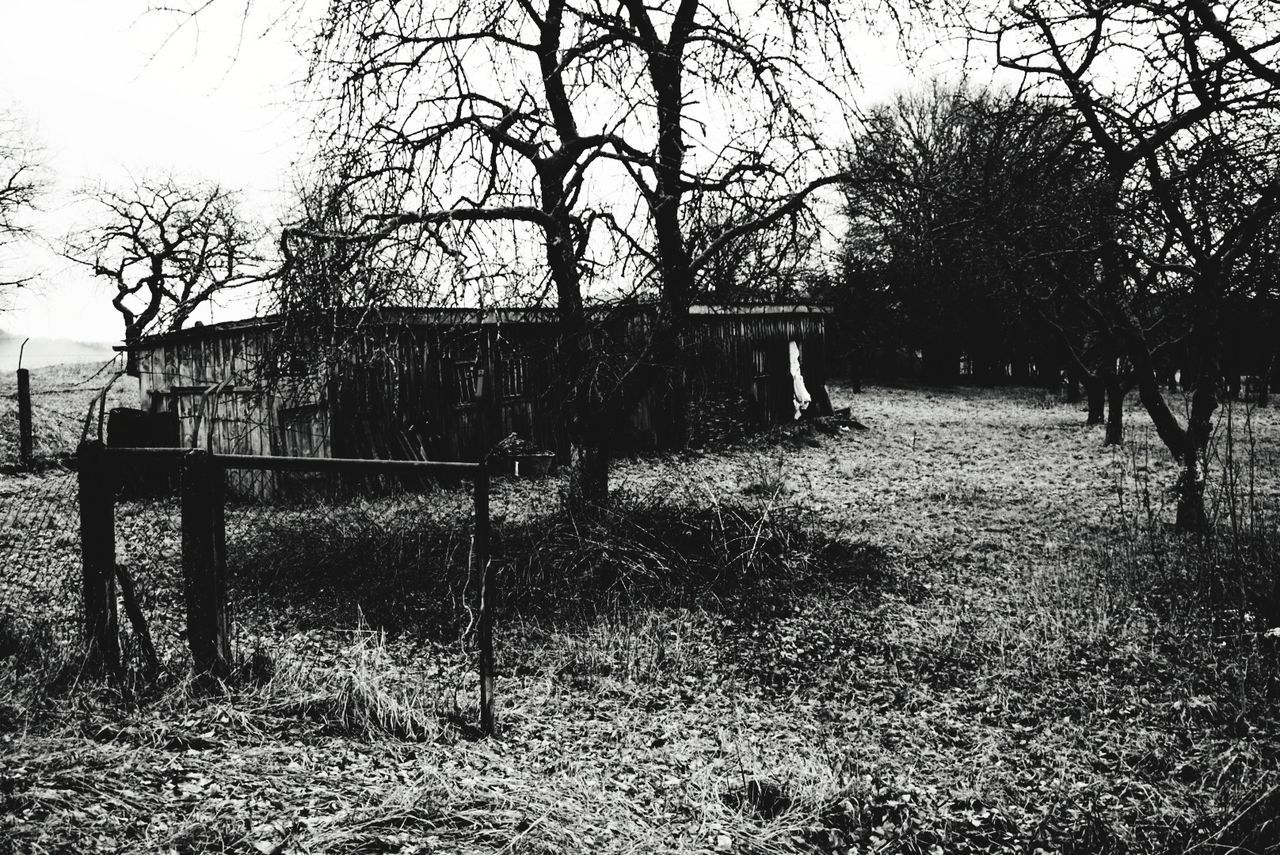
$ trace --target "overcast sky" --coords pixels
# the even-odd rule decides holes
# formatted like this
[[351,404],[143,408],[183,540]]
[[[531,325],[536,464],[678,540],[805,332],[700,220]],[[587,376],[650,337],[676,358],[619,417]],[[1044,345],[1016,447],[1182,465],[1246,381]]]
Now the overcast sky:
[[[75,202],[75,191],[100,185],[127,186],[133,176],[173,174],[183,179],[216,181],[244,193],[246,213],[270,223],[279,216],[290,185],[291,164],[305,155],[306,128],[298,101],[305,65],[292,42],[307,30],[307,11],[323,10],[323,0],[291,0],[252,4],[256,17],[243,24],[244,3],[231,0],[214,4],[194,25],[173,32],[181,19],[147,11],[147,0],[0,0],[0,107],[18,111],[43,149],[42,159],[52,182],[35,225],[51,242],[85,221],[86,207]],[[32,248],[26,259],[41,281],[18,293],[13,309],[0,315],[0,329],[25,335],[107,341],[121,337],[121,321],[110,304],[110,291],[50,249]],[[867,104],[883,101],[912,81],[913,74],[898,57],[892,36],[856,39],[854,54],[863,58]],[[290,20],[275,23],[266,18],[266,7],[290,7]],[[922,79],[938,72],[943,60],[935,58],[914,67]]]
[[[291,45],[290,26],[267,27],[267,20],[250,20],[242,35],[239,3],[224,3],[174,35],[178,17],[146,12],[147,0],[0,0],[0,109],[9,108],[21,115],[41,149],[41,160],[52,182],[34,225],[52,241],[82,221],[87,211],[73,199],[76,191],[100,185],[125,186],[135,176],[172,174],[184,178],[213,181],[243,191],[250,211],[268,219],[275,218],[305,136],[294,85],[306,68]],[[0,316],[0,329],[36,336],[62,336],[88,340],[118,339],[122,321],[109,304],[110,292],[51,250],[30,248],[29,266],[39,274],[40,283],[17,294],[15,309]]]

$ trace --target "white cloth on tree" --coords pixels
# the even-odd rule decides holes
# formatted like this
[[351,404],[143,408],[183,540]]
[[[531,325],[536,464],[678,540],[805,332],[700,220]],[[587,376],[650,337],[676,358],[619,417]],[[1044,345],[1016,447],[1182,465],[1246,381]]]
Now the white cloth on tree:
[[804,410],[808,408],[812,399],[805,385],[801,371],[800,350],[798,342],[792,341],[789,344],[790,371],[793,382],[793,391],[794,419],[798,420]]

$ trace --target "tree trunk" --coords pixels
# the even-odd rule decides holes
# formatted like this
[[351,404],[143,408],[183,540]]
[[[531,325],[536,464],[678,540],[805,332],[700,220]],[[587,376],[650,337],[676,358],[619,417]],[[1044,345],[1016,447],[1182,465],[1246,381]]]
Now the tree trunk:
[[1123,441],[1123,413],[1125,393],[1125,387],[1120,377],[1113,374],[1106,378],[1105,383],[1107,406],[1107,415],[1104,445],[1120,445]]
[[1189,378],[1193,392],[1191,411],[1185,431],[1169,407],[1160,387],[1160,373],[1142,326],[1126,307],[1123,295],[1127,264],[1114,234],[1106,234],[1103,240],[1103,274],[1099,280],[1106,314],[1116,323],[1136,379],[1140,400],[1162,442],[1183,467],[1178,486],[1177,527],[1183,531],[1202,531],[1206,521],[1203,494],[1203,461],[1211,431],[1211,416],[1217,404],[1216,387],[1220,377],[1219,305],[1223,271],[1207,265],[1198,270],[1191,307],[1194,320],[1189,337],[1190,349],[1181,381],[1185,389]]
[[1180,531],[1199,533],[1206,529],[1207,519],[1204,504],[1204,484],[1208,444],[1212,433],[1212,415],[1217,405],[1217,371],[1210,365],[1203,365],[1197,375],[1182,455],[1183,470],[1179,479],[1178,502],[1176,524]]
[[1086,425],[1091,425],[1103,424],[1106,402],[1106,386],[1102,379],[1095,375],[1086,375],[1081,378],[1087,398],[1087,414]]
[[[571,507],[585,509],[607,505],[609,496],[609,471],[612,458],[608,432],[599,428],[602,421],[602,403],[588,397],[585,401],[571,401],[568,429],[569,459],[570,467],[566,500]],[[579,395],[586,393],[585,383],[581,378],[575,381]]]
[[1213,298],[1218,292],[1220,270],[1203,270],[1195,292],[1199,309],[1190,337],[1193,372],[1191,407],[1181,449],[1182,473],[1179,485],[1179,498],[1176,523],[1179,530],[1198,533],[1205,529],[1207,521],[1204,505],[1204,484],[1208,446],[1212,433],[1212,416],[1218,405],[1218,389],[1221,378],[1220,347],[1217,305]]
[[1177,529],[1184,532],[1198,533],[1203,531],[1206,525],[1203,492],[1203,474],[1198,453],[1193,449],[1184,453],[1182,472],[1179,477],[1177,487],[1178,499],[1175,524]]
[[672,445],[683,449],[689,442],[686,339],[685,332],[694,287],[692,262],[684,234],[681,213],[687,178],[683,169],[686,141],[683,131],[684,90],[683,83],[683,57],[698,4],[682,4],[672,19],[666,42],[661,39],[643,2],[625,2],[645,55],[645,60],[653,95],[657,126],[653,192],[649,198],[660,283],[660,311],[656,345],[652,350],[656,371],[647,372],[655,379],[665,379],[670,387]]
[[128,323],[125,334],[126,356],[125,368],[126,374],[132,377],[140,376],[140,366],[138,354],[138,345],[142,337],[141,330],[134,325]]
[[611,451],[609,444],[601,437],[579,438],[575,441],[571,438],[570,451],[570,471],[566,498],[569,506],[573,511],[586,512],[605,506],[608,500]]
[[140,313],[135,313],[124,301],[130,292],[122,287],[111,302],[117,311],[121,313],[125,325],[126,363],[126,373],[130,376],[140,376],[140,369],[136,352],[136,346],[159,313],[164,293],[163,285],[165,281],[164,256],[155,256],[150,259],[151,273],[145,280],[148,303]]
[[[531,14],[540,34],[536,49],[549,115],[561,145],[553,153],[532,158],[537,170],[541,210],[547,217],[544,236],[547,268],[556,290],[559,340],[556,366],[559,373],[556,394],[569,448],[571,489],[567,498],[572,503],[607,503],[609,455],[603,445],[608,438],[595,428],[604,422],[607,401],[598,381],[605,347],[591,330],[583,300],[577,228],[581,225],[573,213],[575,188],[569,187],[569,176],[583,153],[573,110],[573,101],[565,77],[566,66],[560,42],[564,27],[565,2],[560,0],[547,4],[542,18]],[[533,148],[545,152],[541,142]]]
[[850,348],[847,355],[848,379],[849,390],[854,393],[860,393],[862,389],[861,364],[860,352],[857,346]]
[[570,489],[566,498],[572,504],[607,504],[609,455],[599,447],[607,438],[595,427],[603,421],[603,410],[593,379],[596,374],[594,362],[601,357],[591,340],[581,289],[567,197],[563,186],[564,162],[543,162],[539,174],[543,208],[555,223],[547,232],[545,248],[549,270],[557,291],[559,330],[558,368],[561,373],[559,394],[561,411],[565,419],[570,455]]
[[1066,404],[1079,404],[1082,400],[1080,378],[1077,372],[1068,369],[1066,380],[1065,399]]

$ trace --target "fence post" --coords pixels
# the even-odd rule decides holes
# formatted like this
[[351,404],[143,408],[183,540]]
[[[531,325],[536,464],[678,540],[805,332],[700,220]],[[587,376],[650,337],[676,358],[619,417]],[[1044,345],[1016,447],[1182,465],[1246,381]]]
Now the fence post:
[[181,477],[182,549],[187,637],[197,678],[224,680],[230,676],[231,657],[225,557],[225,540],[222,475],[208,451],[192,450],[184,454]]
[[494,694],[495,682],[493,644],[493,613],[497,606],[498,594],[489,555],[490,522],[489,503],[489,475],[487,462],[481,458],[475,478],[475,504],[474,508],[475,554],[480,573],[480,603],[478,623],[481,731],[486,736],[495,736]]
[[103,669],[110,673],[118,673],[120,666],[120,656],[115,586],[114,476],[103,442],[87,441],[80,444],[77,451],[79,501],[85,631],[86,666],[91,670]]
[[19,425],[19,457],[21,465],[28,466],[32,462],[33,450],[32,412],[29,371],[23,368],[18,368],[17,374],[18,413]]

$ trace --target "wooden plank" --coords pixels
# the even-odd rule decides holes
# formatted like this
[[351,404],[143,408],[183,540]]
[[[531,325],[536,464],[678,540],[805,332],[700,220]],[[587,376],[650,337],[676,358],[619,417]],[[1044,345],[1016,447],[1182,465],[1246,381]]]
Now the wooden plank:
[[115,585],[114,471],[104,445],[99,441],[88,441],[80,445],[77,452],[82,571],[82,592],[84,612],[84,638],[86,650],[86,664],[90,670],[102,670],[114,674],[120,671],[120,657]]
[[247,455],[214,455],[212,459],[215,465],[228,469],[232,468],[289,471],[332,472],[414,472],[427,474],[473,475],[479,467],[479,463],[450,461],[383,460],[337,458],[297,458]]
[[207,681],[221,681],[229,678],[231,669],[230,620],[227,598],[227,576],[225,560],[225,531],[223,518],[222,473],[212,465],[212,455],[196,449],[184,457],[181,494],[183,544],[182,548],[187,637],[196,675]]
[[20,367],[17,371],[17,385],[19,436],[19,458],[22,465],[30,465],[32,458],[33,435],[32,416],[32,409],[29,370]]

